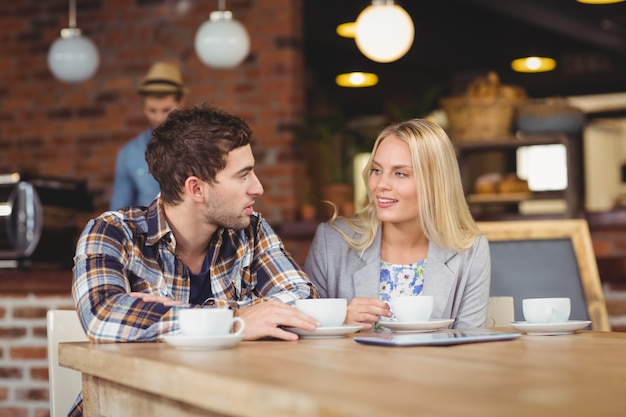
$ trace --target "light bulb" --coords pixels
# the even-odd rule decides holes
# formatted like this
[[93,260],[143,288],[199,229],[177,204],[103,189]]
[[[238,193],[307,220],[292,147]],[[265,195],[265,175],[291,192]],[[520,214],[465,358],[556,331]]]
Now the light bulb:
[[66,28],[61,31],[61,37],[54,41],[48,53],[48,65],[51,71],[56,78],[63,81],[72,83],[77,82],[81,82],[91,77],[95,72],[99,64],[99,53],[94,43],[88,38],[82,36],[79,28]]
[[367,7],[361,12],[356,20],[355,41],[358,48],[367,58],[377,62],[386,63],[394,61],[405,55],[413,44],[414,36],[414,26],[410,15],[402,8],[388,1],[373,1],[373,4]]
[[231,11],[215,11],[210,14],[210,19],[201,25],[195,35],[195,50],[201,61],[208,66],[218,68],[231,68],[237,66],[245,59],[249,52],[250,46],[250,41],[249,36],[244,26],[232,17]]

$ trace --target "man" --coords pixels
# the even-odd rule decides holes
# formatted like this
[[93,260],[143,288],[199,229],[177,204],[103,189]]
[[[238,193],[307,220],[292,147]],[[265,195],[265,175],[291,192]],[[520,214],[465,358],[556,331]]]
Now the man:
[[[254,171],[254,159],[250,144],[251,131],[243,120],[211,107],[202,106],[172,112],[164,123],[154,131],[146,151],[146,158],[150,171],[160,186],[161,194],[147,207],[135,207],[107,212],[88,222],[77,244],[72,292],[81,321],[90,340],[97,342],[153,341],[179,330],[178,314],[181,308],[219,306],[230,306],[245,322],[244,339],[249,340],[270,337],[296,341],[297,335],[281,327],[295,327],[311,332],[320,324],[291,305],[296,299],[317,297],[318,293],[302,270],[285,251],[281,241],[262,217],[254,211],[255,199],[263,194],[263,188]],[[71,415],[80,415],[82,405],[78,404]]]
[[132,205],[148,205],[159,192],[159,185],[150,174],[144,157],[146,146],[152,135],[152,130],[161,124],[170,112],[181,107],[184,103],[184,95],[188,92],[184,86],[179,68],[175,64],[168,62],[155,62],[147,73],[138,92],[142,96],[143,112],[149,124],[149,128],[122,147],[117,157],[113,192],[109,209],[114,210]]

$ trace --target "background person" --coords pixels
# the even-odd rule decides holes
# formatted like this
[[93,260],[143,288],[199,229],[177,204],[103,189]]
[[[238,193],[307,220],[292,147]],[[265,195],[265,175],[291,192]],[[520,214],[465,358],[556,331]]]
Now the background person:
[[456,328],[483,326],[486,322],[490,279],[490,257],[488,243],[473,220],[464,196],[458,165],[452,144],[442,128],[428,120],[414,119],[387,127],[379,135],[373,148],[372,155],[363,173],[368,190],[369,203],[353,217],[333,217],[330,221],[319,225],[313,240],[304,268],[322,297],[347,298],[349,302],[346,324],[363,324],[363,329],[369,329],[383,317],[393,317],[387,302],[393,295],[434,295],[433,319],[453,318]]
[[168,62],[156,62],[151,67],[145,77],[138,91],[142,98],[142,104],[143,112],[149,124],[149,128],[127,143],[121,148],[117,156],[114,182],[112,195],[109,209],[114,210],[132,205],[148,205],[159,192],[158,184],[150,173],[145,158],[146,146],[152,135],[152,131],[164,121],[170,112],[183,106],[184,102],[184,97],[188,92],[184,86],[180,70],[175,64]]

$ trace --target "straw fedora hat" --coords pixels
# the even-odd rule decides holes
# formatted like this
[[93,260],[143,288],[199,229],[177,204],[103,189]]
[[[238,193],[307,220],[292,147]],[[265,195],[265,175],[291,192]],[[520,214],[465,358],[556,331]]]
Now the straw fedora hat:
[[150,68],[143,80],[138,92],[139,94],[166,93],[175,93],[185,94],[189,91],[184,87],[181,73],[177,65],[169,62],[155,62]]

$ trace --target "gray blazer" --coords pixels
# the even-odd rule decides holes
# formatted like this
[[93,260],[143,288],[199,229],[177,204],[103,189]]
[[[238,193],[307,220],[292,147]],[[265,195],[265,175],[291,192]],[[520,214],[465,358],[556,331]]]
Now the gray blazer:
[[[454,318],[453,328],[483,327],[486,323],[490,281],[490,254],[487,239],[481,235],[468,250],[460,253],[430,242],[425,269],[423,295],[434,295],[434,307],[431,319]],[[319,291],[321,297],[338,298],[347,298],[348,302],[355,297],[379,297],[381,231],[380,229],[373,243],[362,255],[350,249],[339,233],[327,223],[323,223],[318,226],[304,266],[305,271]],[[352,233],[344,222],[336,222],[348,234]]]

